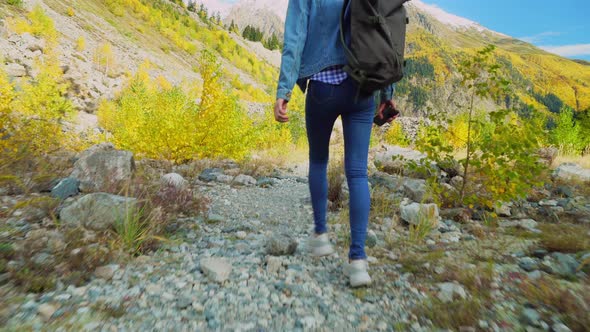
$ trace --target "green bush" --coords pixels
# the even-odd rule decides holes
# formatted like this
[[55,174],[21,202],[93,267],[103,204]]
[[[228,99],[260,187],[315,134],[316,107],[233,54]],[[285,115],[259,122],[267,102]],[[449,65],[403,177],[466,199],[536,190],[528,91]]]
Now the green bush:
[[525,196],[532,187],[539,184],[539,177],[543,169],[536,154],[539,147],[537,132],[543,129],[534,127],[534,123],[530,123],[519,118],[513,109],[500,109],[483,116],[477,116],[474,106],[476,98],[496,98],[501,95],[509,93],[509,82],[500,76],[500,66],[491,62],[491,56],[495,47],[491,46],[478,52],[472,57],[462,62],[460,69],[462,76],[462,85],[466,87],[470,94],[468,104],[464,106],[467,113],[465,117],[458,117],[444,121],[433,117],[434,125],[424,128],[416,143],[419,150],[426,153],[428,162],[423,162],[422,165],[431,165],[430,160],[441,166],[455,164],[456,148],[446,135],[448,128],[465,127],[457,125],[456,121],[466,121],[467,125],[464,129],[465,149],[465,157],[458,161],[462,166],[462,184],[455,193],[447,193],[447,195],[457,195],[452,200],[446,197],[445,201],[454,201],[464,205],[473,205],[491,208],[499,202],[508,201]]
[[23,1],[21,0],[7,0],[7,2],[8,4],[13,6],[22,7],[23,3]]
[[552,132],[554,144],[558,147],[561,153],[565,155],[577,155],[581,153],[585,146],[584,139],[582,135],[582,127],[574,120],[574,111],[568,107],[564,107],[556,118],[556,126]]

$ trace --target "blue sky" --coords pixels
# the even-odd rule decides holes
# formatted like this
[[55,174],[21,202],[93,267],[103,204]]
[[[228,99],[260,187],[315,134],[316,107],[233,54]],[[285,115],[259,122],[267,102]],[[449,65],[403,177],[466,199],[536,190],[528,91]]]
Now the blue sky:
[[590,60],[590,0],[563,0],[559,1],[539,0],[421,0],[425,3],[434,5],[450,13],[475,21],[488,28],[526,41],[555,53],[571,58]]

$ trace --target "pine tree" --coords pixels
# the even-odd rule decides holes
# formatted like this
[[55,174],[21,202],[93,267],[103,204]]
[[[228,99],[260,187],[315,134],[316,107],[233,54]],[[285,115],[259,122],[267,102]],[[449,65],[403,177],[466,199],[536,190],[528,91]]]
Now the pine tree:
[[196,5],[195,1],[189,1],[187,7],[188,10],[192,12],[196,12]]

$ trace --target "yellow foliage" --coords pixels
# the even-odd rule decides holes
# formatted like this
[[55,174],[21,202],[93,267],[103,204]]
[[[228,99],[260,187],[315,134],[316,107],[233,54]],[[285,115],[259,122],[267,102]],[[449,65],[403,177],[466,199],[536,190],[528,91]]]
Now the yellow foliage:
[[156,79],[158,86],[161,90],[171,90],[173,87],[171,83],[164,77],[160,75]]
[[462,149],[466,146],[468,139],[468,130],[469,124],[467,116],[458,116],[452,121],[444,135],[449,144],[456,150]]
[[20,18],[15,20],[7,19],[8,26],[13,30],[19,34],[28,33],[40,38],[44,38],[50,47],[54,46],[57,41],[58,33],[52,20],[48,17],[43,9],[40,5],[36,5],[31,12],[27,13],[27,19],[22,19]]
[[107,42],[100,44],[97,49],[94,58],[95,63],[102,67],[103,71],[108,74],[112,70],[116,67],[116,59],[112,49],[112,45]]
[[195,102],[196,96],[188,94],[179,87],[163,87],[161,80],[152,81],[143,66],[115,102],[104,101],[100,106],[98,113],[100,125],[112,133],[114,142],[118,147],[131,150],[141,157],[165,159],[181,162],[197,158],[210,158],[225,157],[240,160],[247,156],[254,146],[254,133],[252,121],[240,110],[236,100],[220,83],[218,66],[211,55],[204,55],[199,68],[204,81],[200,103]]
[[72,7],[68,7],[67,11],[67,15],[71,17],[73,17],[75,14],[75,12],[73,8]]
[[401,124],[397,121],[393,121],[384,136],[385,142],[389,144],[401,146],[409,146],[409,141],[407,137]]
[[76,41],[76,50],[80,52],[84,51],[86,47],[86,43],[85,38],[81,36]]
[[0,139],[0,168],[9,167],[10,163],[16,162],[21,159],[44,154],[61,148],[73,142],[62,129],[62,121],[69,118],[72,108],[71,103],[64,97],[67,87],[62,81],[62,74],[55,55],[46,55],[45,63],[39,62],[35,65],[39,73],[35,80],[23,80],[18,89],[8,81],[6,74],[0,67],[0,135],[2,139]]

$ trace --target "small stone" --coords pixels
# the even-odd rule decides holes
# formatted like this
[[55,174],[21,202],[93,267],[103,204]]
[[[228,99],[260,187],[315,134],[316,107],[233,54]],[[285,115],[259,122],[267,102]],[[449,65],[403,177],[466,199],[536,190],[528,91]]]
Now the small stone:
[[366,246],[370,248],[373,248],[377,243],[377,238],[376,234],[373,230],[369,230],[367,234],[366,242]]
[[441,266],[437,266],[434,268],[434,272],[438,274],[443,274],[445,272],[445,268]]
[[537,270],[530,272],[528,274],[529,279],[533,280],[537,280],[541,278],[542,276],[542,275],[541,271]]
[[459,332],[476,332],[476,329],[474,327],[462,326],[459,328]]
[[54,313],[57,311],[58,307],[52,304],[48,303],[43,303],[45,304],[41,304],[38,308],[38,312],[43,319],[44,321],[50,320]]
[[267,272],[270,274],[275,274],[279,272],[281,268],[282,264],[282,262],[280,258],[275,256],[267,256],[266,259],[267,268]]
[[202,313],[204,311],[204,307],[201,303],[197,302],[193,302],[192,304],[193,310],[194,308],[197,313]]
[[555,332],[571,332],[571,329],[566,326],[565,324],[561,323],[557,323],[552,326],[552,330]]
[[495,206],[495,213],[499,216],[506,217],[510,217],[511,215],[511,208],[512,204],[502,202]]
[[206,182],[209,182],[216,181],[219,174],[223,174],[223,170],[219,168],[209,168],[204,170],[203,170],[199,176],[199,180]]
[[181,297],[177,299],[177,307],[180,309],[185,309],[191,306],[193,302],[191,297],[185,296],[181,296]]
[[535,249],[533,252],[533,256],[537,258],[542,259],[548,254],[548,251],[544,249]]
[[247,237],[247,233],[244,231],[239,231],[235,233],[237,238],[242,240],[246,238]]
[[452,302],[456,295],[462,299],[467,299],[467,293],[461,285],[453,283],[447,282],[438,284],[439,290],[438,297],[442,302],[447,303]]
[[554,207],[558,205],[558,202],[555,200],[543,200],[539,202],[540,207],[541,206],[547,206]]
[[218,214],[213,213],[209,213],[207,217],[207,223],[209,223],[213,224],[220,223],[225,221],[225,218],[222,216]]
[[61,200],[64,200],[69,197],[75,196],[79,194],[79,188],[80,182],[74,178],[69,177],[60,181],[56,186],[52,188],[51,192],[51,196],[52,196]]
[[312,316],[306,316],[298,321],[297,323],[306,330],[317,328],[318,323],[316,319]]
[[238,185],[248,186],[249,185],[256,185],[257,181],[251,176],[240,174],[233,179],[233,183],[237,184]]
[[264,177],[259,179],[258,178],[256,185],[264,188],[272,186],[276,184],[276,180],[271,178]]
[[220,174],[216,176],[216,181],[220,183],[230,184],[233,182],[234,178],[233,176],[225,174]]
[[169,173],[162,176],[162,177],[160,181],[162,186],[165,187],[172,187],[178,189],[185,189],[188,185],[188,181],[183,178],[180,174],[176,173]]
[[565,186],[558,186],[556,190],[557,194],[568,198],[572,198],[575,196],[573,191],[571,187]]
[[460,241],[461,237],[461,233],[459,232],[449,232],[447,233],[441,234],[440,238],[442,243],[456,243]]
[[32,260],[34,264],[40,267],[48,267],[54,264],[55,260],[54,256],[44,252],[43,252],[35,254],[32,258]]
[[220,258],[213,257],[211,258],[204,258],[200,260],[200,268],[203,273],[213,282],[222,283],[228,279],[232,270],[232,266],[226,258]]
[[487,321],[483,320],[479,320],[478,325],[481,329],[487,330],[489,327],[489,325]]
[[500,227],[517,227],[531,231],[536,231],[537,224],[538,224],[535,220],[531,219],[524,219],[520,220],[513,220],[507,221],[509,220],[501,221],[499,224]]
[[277,234],[279,233],[273,233],[268,239],[266,245],[266,250],[269,255],[277,256],[290,255],[294,254],[296,250],[298,245],[297,241],[293,238],[287,235]]
[[526,324],[533,326],[540,326],[540,322],[541,318],[540,314],[535,310],[530,308],[525,308],[522,313],[521,316],[522,321]]
[[518,264],[522,269],[528,272],[535,271],[538,267],[538,262],[534,259],[530,257],[524,257],[519,259]]
[[112,279],[113,276],[115,272],[119,269],[119,265],[111,264],[113,265],[109,265],[98,267],[96,268],[94,273],[97,278],[103,279],[108,281],[108,280]]

